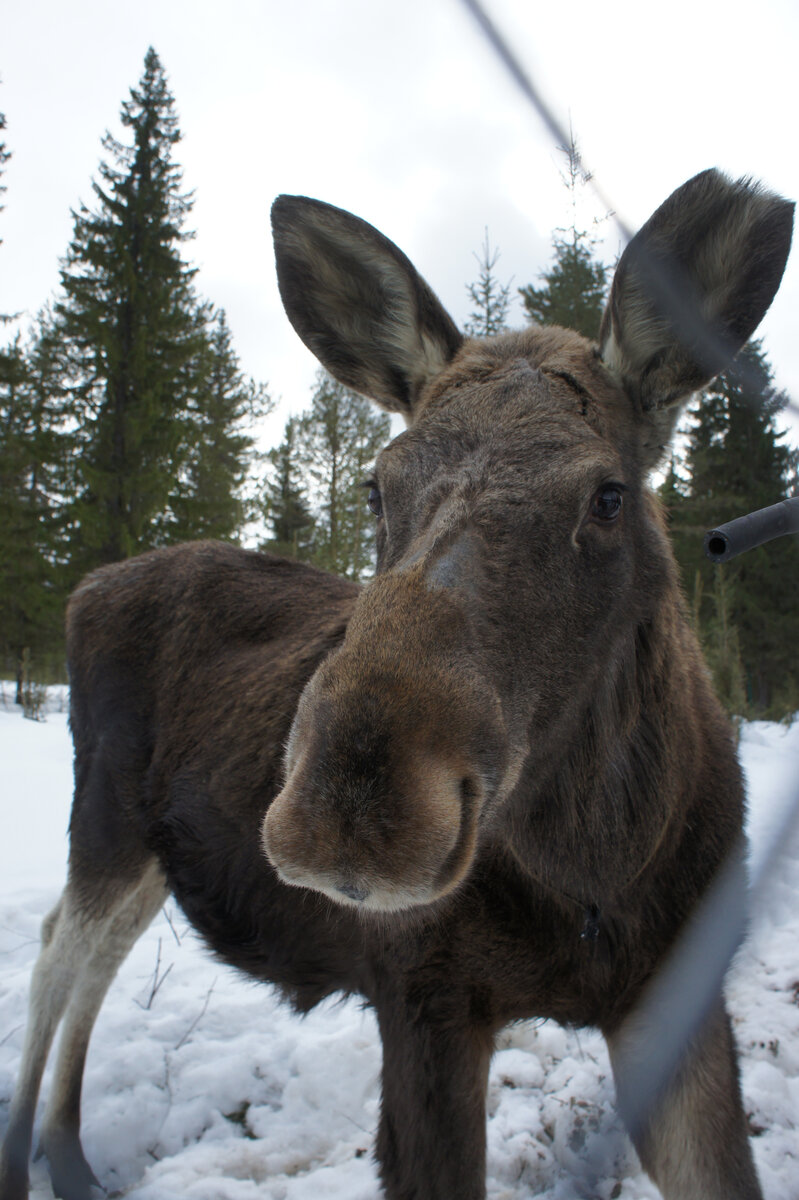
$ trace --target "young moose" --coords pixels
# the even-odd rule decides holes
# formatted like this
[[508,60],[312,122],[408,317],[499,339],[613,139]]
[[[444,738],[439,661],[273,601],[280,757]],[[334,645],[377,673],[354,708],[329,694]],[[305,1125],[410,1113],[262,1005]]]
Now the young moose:
[[[533,328],[487,340],[465,340],[405,256],[369,224],[318,201],[281,196],[273,210],[278,279],[286,310],[299,335],[338,379],[405,417],[408,427],[378,458],[368,497],[378,530],[378,574],[363,590],[303,565],[208,542],[171,548],[95,571],[77,590],[67,616],[76,777],[67,889],[44,925],[21,1074],[0,1163],[1,1200],[25,1198],[34,1113],[43,1066],[57,1025],[64,1018],[58,1064],[40,1134],[57,1196],[86,1200],[94,1180],[78,1140],[81,1078],[91,1027],[119,963],[171,891],[217,955],[277,987],[302,1012],[335,991],[360,992],[376,1010],[384,1051],[377,1159],[388,1200],[477,1200],[485,1194],[485,1088],[494,1035],[508,1022],[534,1016],[601,1028],[623,1093],[625,1046],[620,1027],[741,833],[743,795],[733,744],[687,622],[659,507],[646,482],[668,443],[684,399],[721,368],[754,331],[778,288],[791,238],[792,204],[710,170],[689,181],[661,206],[621,257],[597,345],[561,328]],[[720,995],[651,1116],[636,1130],[637,1149],[666,1200],[754,1200],[761,1195],[749,1149],[729,1021]]]

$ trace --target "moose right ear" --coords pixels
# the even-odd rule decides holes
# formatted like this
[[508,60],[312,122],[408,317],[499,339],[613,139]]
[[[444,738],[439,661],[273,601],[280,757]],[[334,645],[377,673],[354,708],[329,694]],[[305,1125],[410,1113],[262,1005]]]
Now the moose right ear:
[[314,199],[284,195],[277,198],[271,210],[279,289],[288,317],[302,340],[336,379],[393,411],[400,411],[410,424],[418,397],[425,384],[447,364],[464,341],[455,324],[404,254],[371,225],[347,212]]
[[708,382],[725,367],[754,332],[769,307],[779,286],[790,249],[794,205],[746,180],[732,181],[716,170],[707,170],[691,179],[668,198],[630,242],[619,261],[600,333],[600,353],[605,363],[624,386],[634,403],[650,416],[665,442],[678,413],[678,402]]

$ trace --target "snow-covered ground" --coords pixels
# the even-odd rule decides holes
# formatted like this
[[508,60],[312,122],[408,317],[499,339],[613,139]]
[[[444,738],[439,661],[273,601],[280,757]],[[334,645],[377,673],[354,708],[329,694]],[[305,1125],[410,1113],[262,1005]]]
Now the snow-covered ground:
[[[374,1017],[354,1002],[327,1003],[301,1021],[264,986],[253,984],[211,959],[172,903],[139,941],[121,971],[101,1011],[90,1050],[83,1095],[83,1141],[88,1158],[109,1194],[140,1200],[377,1200],[381,1193],[371,1156],[378,1114],[380,1049]],[[30,973],[36,956],[40,921],[56,900],[63,880],[71,783],[70,745],[65,713],[54,708],[44,724],[26,720],[0,699],[0,1136],[19,1065]],[[490,1077],[488,1137],[488,1194],[494,1200],[574,1196],[573,1174],[586,1139],[609,1124],[614,1093],[604,1041],[592,1031],[568,1032],[548,1021],[513,1026],[500,1037]],[[767,1200],[798,1200],[799,1177],[799,837],[793,836],[770,875],[749,937],[728,977],[727,994],[742,1055],[743,1087],[756,1159]],[[745,727],[741,749],[750,784],[750,833],[756,854],[767,842],[781,805],[799,783],[799,721],[791,729],[758,723]],[[601,1197],[654,1200],[659,1196],[628,1146],[599,1185]],[[32,1167],[32,1198],[51,1198],[46,1169],[41,1162]]]

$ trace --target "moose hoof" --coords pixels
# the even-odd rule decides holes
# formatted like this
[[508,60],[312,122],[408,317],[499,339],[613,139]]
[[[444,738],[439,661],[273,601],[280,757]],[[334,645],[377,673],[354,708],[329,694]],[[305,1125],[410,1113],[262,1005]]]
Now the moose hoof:
[[0,1159],[0,1197],[4,1200],[28,1200],[28,1177],[27,1160],[23,1163],[12,1162],[4,1159]]
[[36,1157],[45,1156],[48,1163],[54,1196],[62,1200],[94,1200],[105,1195],[105,1191],[96,1178],[83,1153],[79,1138],[76,1134],[54,1133],[43,1133]]

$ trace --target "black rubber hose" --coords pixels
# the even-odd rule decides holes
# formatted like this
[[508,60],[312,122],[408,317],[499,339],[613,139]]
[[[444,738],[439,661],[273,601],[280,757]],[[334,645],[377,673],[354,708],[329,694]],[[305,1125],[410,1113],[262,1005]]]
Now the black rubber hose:
[[718,563],[725,562],[739,554],[778,537],[792,533],[799,533],[799,495],[735,519],[705,534],[704,547],[707,557]]

